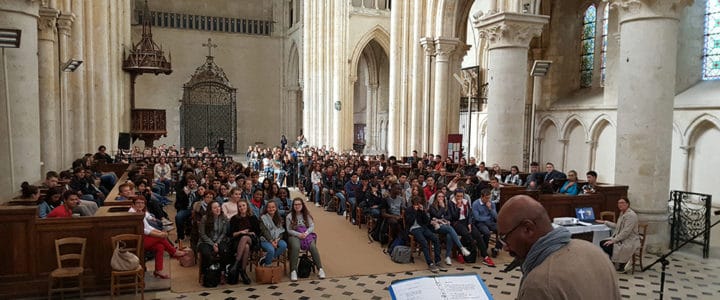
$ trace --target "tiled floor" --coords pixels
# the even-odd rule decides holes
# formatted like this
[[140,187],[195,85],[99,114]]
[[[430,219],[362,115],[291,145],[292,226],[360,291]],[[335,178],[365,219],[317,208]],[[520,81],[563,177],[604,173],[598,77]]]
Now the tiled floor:
[[[310,279],[296,282],[284,282],[274,285],[257,285],[245,286],[241,285],[225,286],[208,290],[182,294],[169,291],[149,292],[145,295],[149,299],[389,299],[388,286],[395,280],[420,276],[433,275],[428,270],[395,274],[394,273],[316,280],[312,274]],[[673,255],[668,268],[665,290],[665,299],[720,299],[720,260],[711,258],[704,260],[689,253],[680,253]],[[507,273],[500,272],[501,268],[490,268],[483,265],[460,265],[456,264],[440,274],[477,273],[482,277],[493,295],[494,299],[515,299],[521,274],[518,270]],[[655,299],[659,298],[660,270],[659,264],[654,269],[634,274],[619,274],[622,297],[628,299]],[[654,256],[646,256],[646,264],[654,261]],[[125,295],[119,299],[133,299],[132,295]],[[102,299],[107,297],[95,298]]]

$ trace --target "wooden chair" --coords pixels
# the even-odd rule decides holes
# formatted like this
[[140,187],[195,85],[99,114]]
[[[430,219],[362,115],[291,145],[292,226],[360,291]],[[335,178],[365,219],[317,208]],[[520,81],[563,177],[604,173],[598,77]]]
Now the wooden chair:
[[602,211],[600,214],[600,218],[601,220],[610,221],[614,223],[616,220],[616,215],[614,211]]
[[637,265],[642,272],[643,266],[643,257],[646,237],[648,224],[638,224],[641,245],[639,249],[633,254],[632,259],[632,275],[635,271]]
[[[86,238],[74,237],[70,237],[55,240],[56,255],[58,267],[51,272],[49,278],[48,299],[51,299],[53,293],[58,291],[61,292],[61,298],[64,298],[64,292],[77,290],[80,294],[80,298],[83,298],[83,282],[82,275],[84,271],[84,261],[86,245]],[[78,287],[69,287],[67,288],[63,286],[63,281],[68,278],[74,278],[76,277],[78,281]],[[59,279],[60,284],[60,288],[53,288],[55,279]],[[68,266],[67,261],[77,261],[77,264],[73,266]],[[72,251],[61,252],[62,248],[71,248]]]
[[143,236],[136,234],[122,234],[111,237],[111,241],[113,246],[113,251],[121,241],[125,243],[125,249],[134,254],[140,259],[140,265],[134,270],[127,271],[111,270],[111,297],[113,300],[117,292],[119,295],[119,290],[127,288],[134,288],[135,296],[140,290],[141,299],[144,299],[145,278],[145,272],[143,240]]

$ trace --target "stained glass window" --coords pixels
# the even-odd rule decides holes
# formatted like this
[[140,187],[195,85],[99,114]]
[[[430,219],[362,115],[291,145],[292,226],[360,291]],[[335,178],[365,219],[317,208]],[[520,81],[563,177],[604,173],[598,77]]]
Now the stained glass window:
[[595,38],[596,26],[596,9],[595,5],[591,5],[585,10],[583,21],[581,43],[581,74],[580,79],[581,87],[589,87],[592,85],[592,81],[594,64]]
[[606,3],[604,9],[602,25],[603,26],[602,39],[602,46],[601,55],[602,59],[601,72],[601,85],[604,85],[605,80],[606,76],[606,68],[608,36],[608,25],[609,7],[609,3]]
[[703,69],[703,80],[711,80],[720,79],[720,0],[708,0],[706,5],[705,24],[704,56]]

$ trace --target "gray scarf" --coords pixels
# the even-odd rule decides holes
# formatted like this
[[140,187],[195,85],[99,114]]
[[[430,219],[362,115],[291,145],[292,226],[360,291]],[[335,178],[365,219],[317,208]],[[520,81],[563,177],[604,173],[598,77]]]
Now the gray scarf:
[[559,227],[537,240],[535,244],[531,248],[522,265],[522,271],[524,276],[530,273],[533,269],[541,264],[549,256],[569,243],[571,239],[571,234],[565,227]]

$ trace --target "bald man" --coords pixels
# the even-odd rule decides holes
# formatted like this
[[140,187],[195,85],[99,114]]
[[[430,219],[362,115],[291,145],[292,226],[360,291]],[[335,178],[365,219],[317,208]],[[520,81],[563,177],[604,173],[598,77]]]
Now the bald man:
[[546,211],[540,203],[526,195],[517,195],[508,200],[501,209],[498,215],[498,224],[499,240],[510,255],[524,261],[522,265],[523,278],[519,287],[518,299],[604,299],[621,299],[614,267],[600,248],[586,241],[571,238],[570,232],[565,228],[561,227],[554,229]]

